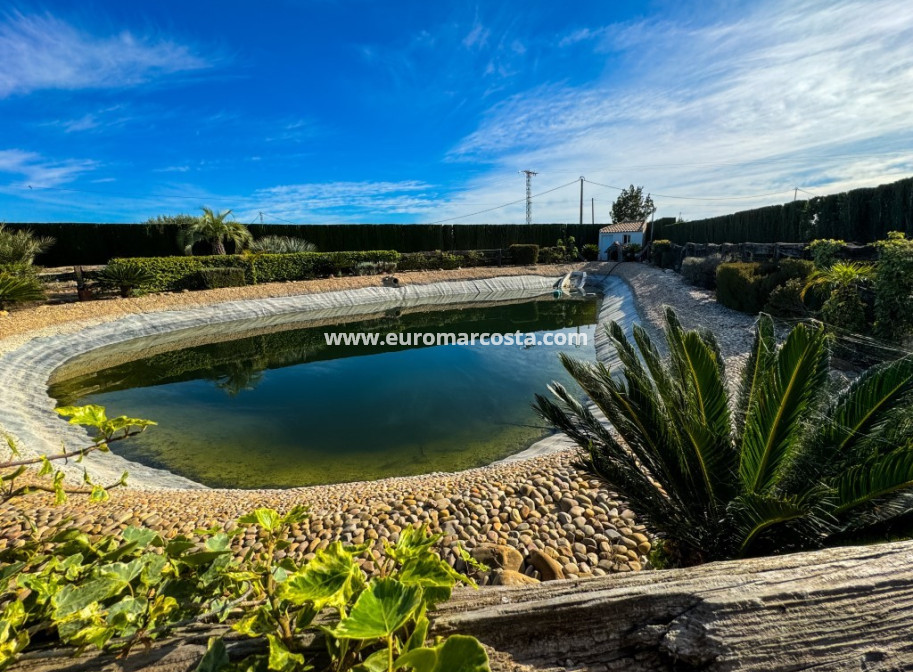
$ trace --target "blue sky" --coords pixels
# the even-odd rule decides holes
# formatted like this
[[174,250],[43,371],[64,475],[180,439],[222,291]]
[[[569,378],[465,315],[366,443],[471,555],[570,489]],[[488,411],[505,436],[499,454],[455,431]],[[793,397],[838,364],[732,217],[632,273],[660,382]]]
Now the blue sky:
[[[907,0],[642,2],[448,2],[298,1],[14,2],[0,9],[0,221],[141,221],[160,214],[231,208],[241,220],[283,222],[521,222],[525,217],[523,169],[535,170],[533,215],[535,222],[576,221],[579,202],[578,176],[605,186],[585,185],[586,219],[593,197],[597,221],[607,221],[615,187],[636,183],[655,195],[659,216],[694,218],[792,199],[796,186],[814,195],[888,182],[913,174],[913,4]],[[516,200],[516,204],[465,217]]]

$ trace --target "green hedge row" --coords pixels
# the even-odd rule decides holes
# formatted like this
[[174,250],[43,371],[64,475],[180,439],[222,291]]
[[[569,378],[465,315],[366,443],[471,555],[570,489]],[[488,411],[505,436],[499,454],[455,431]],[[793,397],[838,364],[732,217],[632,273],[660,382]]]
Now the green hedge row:
[[[432,250],[473,250],[506,249],[513,244],[554,245],[558,239],[573,236],[581,244],[598,242],[599,225],[535,224],[531,225],[455,224],[432,225],[412,224],[319,224],[307,225],[258,224],[248,226],[255,239],[270,235],[301,237],[315,244],[320,252],[347,251],[395,250],[404,253]],[[114,258],[137,257],[160,257],[183,254],[178,242],[178,229],[176,225],[156,224],[37,223],[32,224],[8,224],[11,229],[30,229],[38,236],[53,236],[58,242],[36,261],[42,266],[64,266],[80,264],[103,264]]]
[[822,238],[840,239],[858,243],[867,243],[884,239],[889,231],[900,231],[913,235],[913,178],[907,178],[890,184],[824,196],[688,222],[678,222],[669,218],[657,220],[654,225],[654,239],[670,239],[673,243],[805,242]]
[[538,262],[539,254],[539,246],[534,244],[514,244],[509,247],[509,253],[514,265],[533,265]]
[[118,260],[138,266],[151,276],[151,280],[136,289],[141,292],[178,291],[186,289],[206,289],[205,269],[238,269],[243,271],[245,283],[252,284],[312,279],[332,275],[352,273],[359,262],[397,262],[400,256],[394,251],[365,251],[361,252],[311,253],[208,256],[204,257],[137,257]]
[[815,270],[813,262],[794,259],[783,259],[778,264],[769,262],[725,263],[719,265],[716,274],[717,298],[718,302],[730,308],[752,314],[761,312],[775,289],[792,279],[803,281]]

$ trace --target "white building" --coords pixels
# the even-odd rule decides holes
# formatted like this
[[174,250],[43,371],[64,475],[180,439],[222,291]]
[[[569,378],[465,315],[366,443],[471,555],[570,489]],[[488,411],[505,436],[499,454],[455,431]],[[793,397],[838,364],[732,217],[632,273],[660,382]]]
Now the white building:
[[641,222],[623,222],[603,227],[599,232],[599,260],[605,261],[612,260],[621,260],[621,247],[628,244],[637,244],[643,247],[647,226],[647,221]]

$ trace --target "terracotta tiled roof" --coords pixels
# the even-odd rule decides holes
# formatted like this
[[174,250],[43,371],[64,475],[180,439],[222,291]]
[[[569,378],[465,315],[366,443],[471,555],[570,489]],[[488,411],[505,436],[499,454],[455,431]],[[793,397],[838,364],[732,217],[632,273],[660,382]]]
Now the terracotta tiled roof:
[[600,229],[600,233],[634,233],[644,231],[646,228],[646,221],[641,222],[623,222],[607,226]]

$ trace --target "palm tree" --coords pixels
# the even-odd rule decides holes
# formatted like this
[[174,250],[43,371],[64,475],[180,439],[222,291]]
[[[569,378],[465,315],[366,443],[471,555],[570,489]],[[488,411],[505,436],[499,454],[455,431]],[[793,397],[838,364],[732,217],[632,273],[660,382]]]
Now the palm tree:
[[185,252],[190,255],[194,243],[200,240],[205,240],[211,242],[213,254],[220,255],[226,255],[225,242],[230,241],[235,243],[237,249],[241,249],[252,242],[253,238],[248,229],[242,223],[226,218],[231,214],[231,210],[218,213],[207,207],[202,207],[203,215],[190,224],[187,229],[188,236],[184,236]]
[[800,295],[803,300],[809,291],[816,288],[823,288],[828,294],[821,308],[821,318],[828,324],[855,333],[861,333],[867,330],[866,306],[860,294],[862,287],[874,276],[875,271],[872,265],[855,262],[846,262],[838,261],[829,267],[814,271],[809,277]]
[[44,253],[57,241],[52,237],[35,237],[29,230],[19,230],[15,231],[7,229],[4,224],[0,223],[0,265],[31,265],[37,255]]
[[670,560],[680,564],[813,548],[867,532],[886,521],[896,522],[913,509],[913,427],[910,406],[913,395],[913,357],[870,368],[845,389],[834,390],[828,383],[829,360],[828,339],[822,324],[798,324],[778,348],[770,316],[760,316],[753,346],[734,399],[727,392],[723,361],[713,335],[704,331],[684,331],[673,311],[666,309],[669,358],[663,359],[643,328],[634,326],[634,346],[615,322],[607,329],[621,361],[621,376],[615,379],[605,365],[585,363],[562,355],[563,364],[610,423],[610,427],[563,386],[555,383],[549,388],[559,403],[537,394],[536,410],[585,450],[581,466],[616,490],[663,536]]

